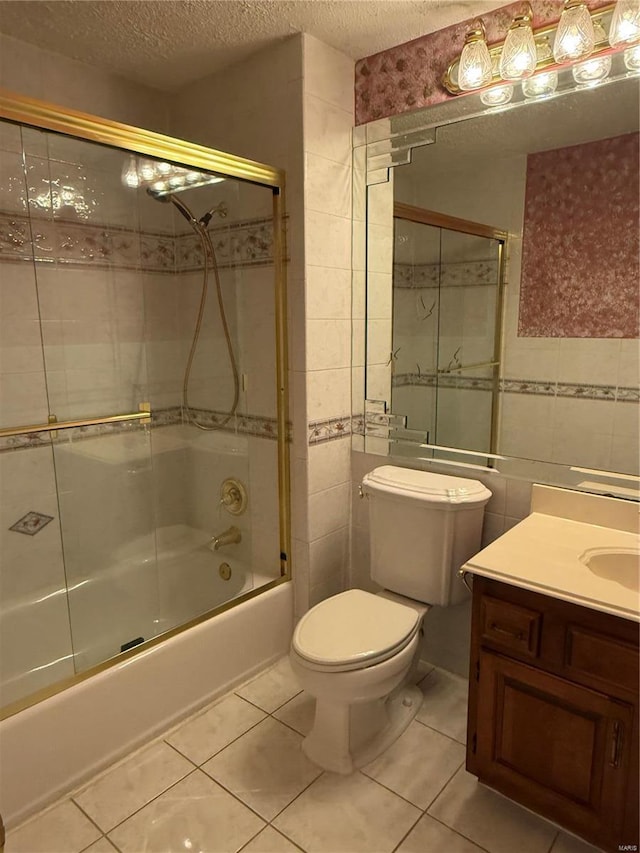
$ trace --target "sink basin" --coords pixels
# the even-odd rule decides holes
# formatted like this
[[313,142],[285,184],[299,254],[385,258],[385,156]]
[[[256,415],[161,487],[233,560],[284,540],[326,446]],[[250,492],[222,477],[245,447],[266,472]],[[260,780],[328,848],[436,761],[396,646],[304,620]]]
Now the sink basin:
[[588,549],[579,558],[592,573],[602,578],[616,582],[628,588],[636,591],[640,590],[640,551],[632,548],[618,548],[612,549],[602,548]]

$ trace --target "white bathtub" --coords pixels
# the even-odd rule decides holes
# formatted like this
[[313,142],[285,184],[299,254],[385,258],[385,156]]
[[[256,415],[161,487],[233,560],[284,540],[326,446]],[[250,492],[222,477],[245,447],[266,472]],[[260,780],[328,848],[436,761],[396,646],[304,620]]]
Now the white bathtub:
[[257,672],[287,652],[293,627],[292,583],[286,582],[83,681],[1,722],[0,727],[0,810],[7,826],[12,826],[201,706]]

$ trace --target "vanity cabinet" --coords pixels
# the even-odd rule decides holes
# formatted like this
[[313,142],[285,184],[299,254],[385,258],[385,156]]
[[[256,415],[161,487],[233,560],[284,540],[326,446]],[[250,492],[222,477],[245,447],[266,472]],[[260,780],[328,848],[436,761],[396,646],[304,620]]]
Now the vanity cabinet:
[[488,785],[605,850],[637,850],[638,840],[638,697],[640,664],[637,623],[478,576],[474,577],[467,757],[467,769]]

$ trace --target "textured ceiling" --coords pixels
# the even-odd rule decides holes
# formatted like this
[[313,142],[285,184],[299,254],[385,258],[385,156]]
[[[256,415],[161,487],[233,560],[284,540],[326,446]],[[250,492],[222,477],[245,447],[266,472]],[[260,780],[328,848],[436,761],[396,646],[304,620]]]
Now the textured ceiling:
[[355,59],[364,57],[505,4],[505,0],[17,0],[0,0],[0,31],[12,37],[119,74],[129,79],[166,91],[174,91],[186,84],[245,58],[271,43],[297,32],[309,33]]

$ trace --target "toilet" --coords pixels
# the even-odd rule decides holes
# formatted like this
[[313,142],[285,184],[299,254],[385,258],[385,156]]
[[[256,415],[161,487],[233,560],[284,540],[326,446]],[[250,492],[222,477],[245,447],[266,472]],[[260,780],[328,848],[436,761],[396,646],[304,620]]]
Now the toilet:
[[478,481],[395,466],[381,466],[364,476],[361,493],[368,503],[370,539],[370,572],[372,580],[384,588],[377,594],[353,588],[318,603],[301,618],[294,632],[290,653],[291,665],[304,690],[316,699],[314,725],[301,747],[310,760],[325,769],[346,775],[372,761],[394,742],[417,714],[423,697],[414,680],[419,660],[423,620],[431,605],[448,606],[463,602],[469,593],[456,573],[463,563],[480,549],[483,513],[492,492]]

